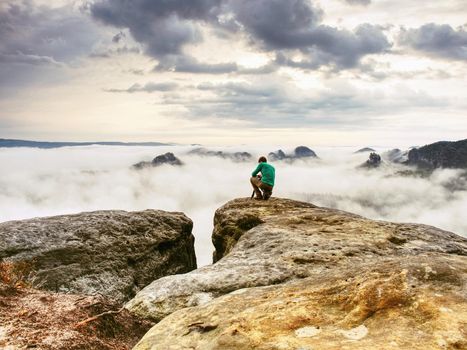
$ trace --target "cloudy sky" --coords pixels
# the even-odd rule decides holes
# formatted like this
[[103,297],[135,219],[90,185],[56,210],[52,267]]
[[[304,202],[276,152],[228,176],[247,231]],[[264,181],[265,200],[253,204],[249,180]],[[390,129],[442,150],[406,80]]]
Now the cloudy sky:
[[93,0],[89,1],[53,0],[1,0],[0,5],[0,138],[83,141],[88,140],[155,141],[214,144],[273,143],[277,144],[406,146],[467,138],[467,0],[461,0],[217,0]]

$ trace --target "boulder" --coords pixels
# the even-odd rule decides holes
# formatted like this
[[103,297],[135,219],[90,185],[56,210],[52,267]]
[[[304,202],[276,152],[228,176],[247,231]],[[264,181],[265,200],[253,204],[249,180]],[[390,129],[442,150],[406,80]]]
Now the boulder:
[[155,167],[160,166],[166,164],[174,166],[179,166],[183,165],[182,161],[176,157],[173,153],[169,152],[165,153],[165,154],[157,156],[150,162],[144,161],[137,163],[133,165],[133,168],[137,169],[141,169],[149,167]]
[[423,169],[433,170],[439,168],[452,168],[467,169],[467,139],[455,142],[451,142],[443,141],[410,150],[408,154],[408,160],[404,163],[408,165],[413,165]]
[[[373,336],[380,325],[387,323],[398,327],[414,323],[413,329],[422,329],[432,315],[428,312],[425,316],[421,302],[425,296],[434,302],[439,298],[440,307],[445,299],[448,310],[463,310],[458,318],[453,318],[453,339],[460,335],[456,322],[467,316],[465,290],[465,281],[467,277],[467,239],[426,225],[394,223],[370,220],[353,214],[286,199],[273,198],[261,202],[245,199],[233,200],[217,210],[214,219],[213,242],[216,248],[215,257],[216,263],[185,274],[161,278],[140,291],[125,307],[133,313],[160,322],[145,336],[135,349],[164,348],[173,343],[173,349],[273,349],[280,344],[285,349],[295,349],[309,345],[313,348],[326,348],[320,345],[334,338],[336,350],[348,343],[350,338],[336,338],[336,334],[355,334],[366,327]],[[311,346],[309,334],[319,330],[323,331],[321,342]],[[423,333],[432,340],[431,329]],[[395,316],[404,318],[399,325]],[[415,332],[407,341],[413,341]]]
[[111,211],[100,211],[0,223],[0,261],[24,262],[29,266],[30,272],[29,280],[40,288],[60,292],[67,292],[90,295],[100,294],[120,302],[126,301],[142,288],[154,280],[163,276],[191,271],[197,267],[194,249],[194,238],[191,232],[193,222],[182,213],[146,210],[139,212]]

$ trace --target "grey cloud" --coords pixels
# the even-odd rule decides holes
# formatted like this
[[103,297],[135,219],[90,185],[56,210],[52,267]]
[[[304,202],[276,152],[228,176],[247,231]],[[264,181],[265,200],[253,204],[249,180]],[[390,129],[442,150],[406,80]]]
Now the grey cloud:
[[310,58],[299,63],[295,63],[288,59],[279,59],[277,63],[285,63],[286,65],[310,69],[316,69],[323,65],[333,64],[338,68],[349,68],[358,66],[360,59],[366,55],[386,52],[391,46],[381,27],[367,24],[361,25],[352,32],[347,30],[341,30],[325,25],[319,25],[322,15],[320,10],[312,7],[310,3],[304,0],[283,1],[277,0],[265,0],[249,1],[236,1],[233,6],[236,10],[238,21],[244,25],[250,35],[253,42],[257,42],[267,50],[286,50],[299,49]]
[[256,75],[269,74],[274,72],[278,70],[280,68],[279,67],[276,63],[272,62],[265,65],[259,67],[253,68],[248,68],[240,67],[237,72],[239,74],[252,75]]
[[91,5],[91,12],[92,16],[106,24],[115,26],[119,28],[128,28],[133,37],[139,42],[144,44],[148,53],[156,58],[170,54],[179,54],[183,45],[201,40],[200,33],[195,23],[198,20],[210,21],[215,20],[221,0],[192,0],[188,2],[184,0],[161,1],[145,0],[137,0],[130,2],[123,0],[101,0]]
[[391,45],[379,26],[365,24],[357,27],[354,32],[344,30],[340,30],[327,26],[320,26],[316,28],[312,35],[313,41],[315,43],[309,51],[309,55],[312,61],[319,65],[324,65],[328,62],[334,63],[340,68],[350,68],[358,66],[360,59],[364,56],[370,54],[384,53],[390,49]]
[[165,92],[174,90],[178,88],[178,84],[170,82],[158,83],[150,82],[143,85],[136,83],[131,86],[127,89],[106,89],[105,92],[124,93],[147,92],[147,93],[158,92]]
[[349,68],[358,66],[360,59],[366,55],[386,52],[391,46],[381,27],[367,24],[361,25],[352,32],[347,30],[341,30],[325,25],[319,25],[322,15],[321,11],[312,7],[310,3],[303,0],[297,0],[285,2],[279,0],[265,1],[267,0],[249,1],[236,1],[234,7],[238,13],[237,18],[245,27],[250,34],[253,42],[258,42],[265,48],[271,50],[283,50],[298,49],[305,53],[309,58],[299,63],[295,63],[288,59],[279,59],[277,63],[285,63],[286,65],[309,69],[316,69],[323,65],[333,64],[338,68]]
[[305,59],[298,61],[290,59],[286,52],[280,51],[276,56],[276,64],[283,65],[302,69],[313,70],[325,65],[330,65],[337,69],[342,69],[359,67],[361,58],[366,55],[386,52],[390,49],[391,45],[379,27],[366,24],[358,27],[353,33],[345,30],[339,30],[332,27],[321,25],[316,28],[311,35],[315,44],[308,48],[301,49],[305,55]]
[[343,0],[346,2],[352,5],[365,5],[365,6],[370,4],[371,2],[371,0]]
[[88,55],[102,34],[96,24],[86,15],[74,9],[72,5],[68,5],[61,7],[51,8],[45,5],[36,5],[31,1],[26,0],[20,1],[8,0],[0,4],[0,95],[4,98],[20,93],[24,87],[36,85],[43,86],[47,84],[52,85],[58,82],[62,83],[70,78],[69,71],[65,69],[57,69],[66,65],[69,66],[78,59]]
[[372,98],[371,92],[364,90],[359,90],[345,84],[331,87],[311,93],[296,88],[285,80],[264,82],[259,79],[255,83],[233,82],[221,84],[206,82],[193,87],[198,91],[196,100],[186,97],[194,94],[165,94],[161,103],[165,105],[174,105],[182,107],[187,111],[184,116],[188,118],[214,118],[243,120],[259,126],[274,127],[293,127],[311,124],[320,124],[345,128],[357,128],[363,124],[368,125],[376,123],[387,115],[415,109],[445,108],[449,103],[445,99],[435,98],[422,92],[413,91],[408,89],[387,95],[381,92],[377,93],[378,98]]
[[17,54],[4,54],[0,53],[0,63],[14,63],[18,64],[41,65],[46,65],[59,66],[59,67],[63,66],[63,63],[55,61],[52,57],[35,55],[29,54],[31,55],[24,54],[20,52],[15,53]]
[[105,58],[110,58],[117,55],[130,54],[137,54],[141,53],[140,49],[136,47],[132,47],[122,46],[124,47],[112,48],[102,51],[94,52],[89,55],[90,57]]
[[146,74],[146,71],[142,69],[131,69],[123,71],[126,73],[130,73],[132,74],[141,76]]
[[236,15],[236,19],[241,23],[249,34],[254,42],[259,43],[270,49],[286,49],[299,48],[310,45],[310,36],[314,27],[321,21],[322,13],[320,10],[313,8],[309,2],[305,0],[292,0],[288,1],[278,0],[237,0],[230,3]]
[[[193,58],[184,56],[183,49],[185,45],[202,41],[199,22],[208,23],[217,35],[231,40],[230,34],[235,33],[246,34],[250,45],[264,51],[275,52],[283,52],[299,50],[309,57],[299,65],[284,59],[289,66],[301,66],[308,69],[314,69],[324,65],[333,65],[335,69],[344,69],[358,66],[360,59],[366,55],[386,52],[392,46],[379,26],[364,25],[359,27],[354,31],[342,30],[320,24],[324,13],[306,0],[199,0],[191,1],[175,0],[171,1],[139,0],[130,2],[123,0],[101,0],[90,6],[93,17],[107,24],[120,28],[128,28],[134,39],[144,45],[147,54],[158,59],[159,63],[155,70],[164,70],[194,73],[222,73],[264,74],[265,70],[242,70],[233,62],[214,64],[198,62]],[[273,72],[272,65],[267,68]]]
[[198,74],[224,74],[233,73],[249,75],[255,75],[268,74],[277,71],[278,67],[274,62],[266,64],[266,65],[254,68],[246,68],[238,65],[234,62],[216,63],[205,63],[199,62],[196,58],[186,55],[171,55],[164,57],[154,69],[154,71],[165,71],[180,72]]
[[119,32],[119,33],[115,35],[112,39],[112,42],[115,43],[119,43],[122,39],[126,37],[125,33],[121,32]]
[[194,101],[179,95],[168,95],[162,103],[167,104],[181,105],[189,111],[188,118],[204,118],[208,117],[245,120],[261,126],[273,127],[294,126],[303,125],[309,122],[316,124],[334,124],[345,121],[331,112],[346,110],[357,110],[362,116],[345,118],[365,119],[362,112],[367,105],[350,92],[341,93],[336,92],[313,99],[303,96],[298,97],[283,83],[270,83],[254,84],[235,82],[216,84],[206,82],[196,86],[197,90],[209,93],[203,97],[198,98]]
[[227,96],[231,97],[240,96],[263,97],[276,97],[281,95],[281,90],[274,86],[254,86],[250,84],[233,82],[221,84],[213,84],[208,82],[197,85],[197,90],[209,91],[213,91],[220,96],[226,97]]
[[13,55],[19,52],[25,55],[32,56],[49,57],[55,61],[68,62],[80,56],[87,54],[98,39],[99,33],[96,26],[88,17],[69,6],[57,8],[50,8],[46,6],[36,6],[30,1],[24,1],[15,2],[11,1],[0,7],[0,49],[0,54]]
[[238,68],[237,64],[231,62],[227,63],[209,64],[200,62],[194,58],[190,56],[176,55],[166,57],[166,59],[162,61],[155,67],[154,71],[169,71],[191,73],[197,73],[220,74],[236,72]]
[[426,24],[416,29],[403,29],[399,36],[399,43],[404,46],[407,46],[417,51],[425,53],[432,56],[458,60],[467,60],[467,31],[461,27],[455,30],[449,25],[445,24],[441,25],[440,24],[430,23],[431,24]]

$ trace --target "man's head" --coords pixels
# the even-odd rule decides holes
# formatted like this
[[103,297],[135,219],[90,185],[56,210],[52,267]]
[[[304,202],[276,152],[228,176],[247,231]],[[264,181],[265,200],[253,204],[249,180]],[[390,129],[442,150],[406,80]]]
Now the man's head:
[[263,163],[261,162],[267,163],[267,161],[266,157],[262,156],[261,156],[258,161],[258,163]]

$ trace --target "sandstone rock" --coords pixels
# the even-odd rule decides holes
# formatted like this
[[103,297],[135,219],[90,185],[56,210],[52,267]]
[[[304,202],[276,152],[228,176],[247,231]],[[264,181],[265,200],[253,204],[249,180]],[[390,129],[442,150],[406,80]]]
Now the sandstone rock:
[[155,210],[147,210],[139,212],[111,211],[100,211],[0,223],[0,261],[28,262],[33,273],[30,277],[36,285],[48,290],[81,294],[101,294],[121,302],[129,299],[139,290],[154,280],[163,276],[191,271],[197,267],[194,250],[194,239],[191,233],[192,223],[183,213],[172,213]]
[[455,142],[439,142],[410,150],[408,154],[408,159],[406,162],[407,165],[414,165],[420,168],[430,169],[431,170],[439,168],[452,168],[467,169],[467,139]]
[[[196,306],[179,310],[168,316],[150,330],[134,349],[336,349],[459,349],[467,347],[465,323],[467,316],[467,239],[429,226],[410,224],[400,224],[370,220],[348,213],[314,206],[310,204],[275,198],[268,202],[255,202],[244,199],[231,201],[216,212],[213,239],[219,250],[217,257],[221,259],[214,265],[182,275],[163,278],[140,292],[153,297],[146,302],[157,301],[160,306],[165,305],[157,288],[162,288],[170,296],[170,280],[177,285],[172,294],[175,299],[181,300],[178,285],[181,278],[185,284],[185,306],[196,305],[195,295],[215,298],[211,301],[203,300]],[[171,299],[173,310],[182,307],[183,301],[176,305]],[[233,290],[230,294],[219,296],[229,290]]]
[[396,258],[383,258],[378,262],[350,264],[345,267],[327,269],[312,277],[279,285],[243,289],[218,298],[203,306],[183,309],[172,314],[153,327],[136,346],[134,350],[149,349],[245,349],[421,349],[464,349],[467,345],[465,322],[467,314],[466,291],[465,287],[467,268],[465,256],[454,255],[444,256],[436,255],[428,257],[422,255],[410,256],[406,259]]
[[[422,264],[439,261],[430,267],[434,270],[449,273],[449,260],[458,275],[454,280],[464,279],[463,265],[467,251],[467,240],[454,234],[425,225],[401,224],[369,220],[356,215],[336,210],[317,207],[311,204],[272,197],[269,201],[259,202],[247,199],[238,199],[230,202],[216,211],[214,222],[213,242],[216,248],[215,259],[216,263],[185,274],[161,278],[140,291],[126,306],[133,313],[159,321],[171,313],[186,307],[200,307],[192,309],[194,313],[215,310],[213,315],[217,320],[200,318],[201,331],[193,331],[187,338],[204,337],[204,333],[220,335],[225,329],[217,322],[223,317],[228,324],[231,310],[233,318],[236,314],[249,313],[247,305],[261,304],[261,300],[254,301],[258,293],[285,288],[286,283],[301,283],[313,285],[310,296],[322,285],[332,286],[339,282],[343,283],[350,277],[358,278],[361,272],[364,280],[371,284],[376,274],[389,273],[380,277],[381,282],[392,276],[397,276],[410,266],[425,269]],[[179,331],[180,323],[175,322],[174,318],[184,319],[184,312],[190,313],[188,309],[170,317],[174,323],[171,329],[164,320],[160,327],[170,334]],[[271,303],[280,302],[280,295],[288,295],[284,290],[276,290]],[[238,304],[230,309],[222,300],[230,300],[238,297]],[[202,327],[216,324],[219,331],[205,332]],[[306,326],[314,327],[320,324],[299,323],[291,332]],[[234,293],[223,299],[218,297],[245,288],[249,288],[241,294]],[[251,287],[278,285],[285,284],[258,290]],[[225,314],[220,314],[220,305],[229,309]],[[250,296],[254,295],[242,301],[240,295]],[[256,327],[246,321],[250,330]],[[231,349],[243,348],[238,343]],[[318,301],[312,300],[313,305],[319,305]],[[308,282],[295,282],[303,278]],[[361,325],[349,322],[353,327]],[[204,349],[200,344],[194,348]],[[335,330],[350,330],[342,327]],[[172,337],[173,344],[179,343]],[[359,295],[355,289],[355,299]],[[164,348],[163,343],[155,343]],[[409,275],[408,282],[413,278]]]

